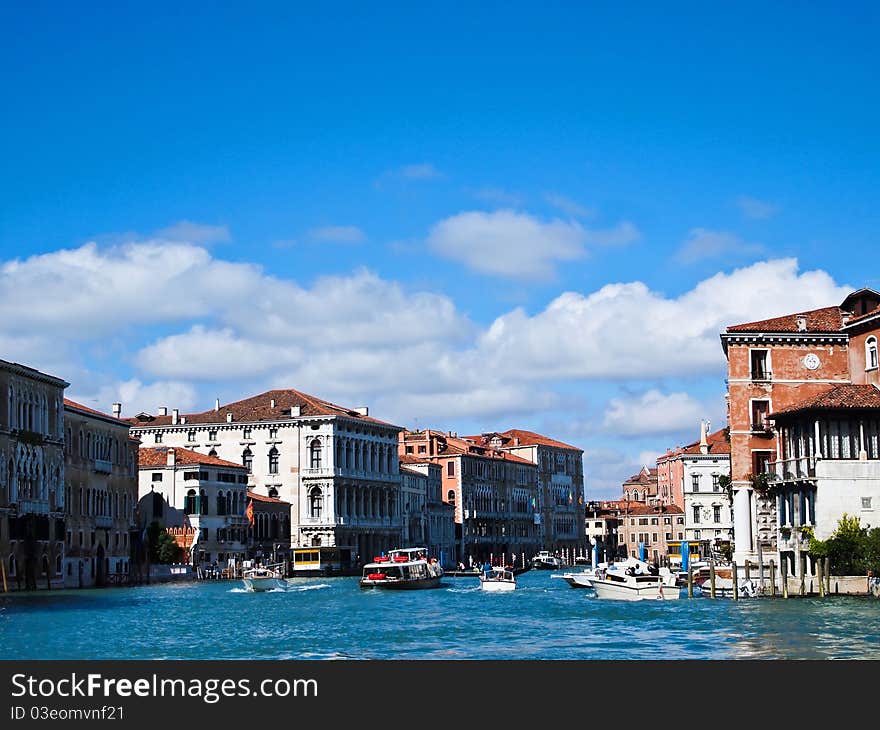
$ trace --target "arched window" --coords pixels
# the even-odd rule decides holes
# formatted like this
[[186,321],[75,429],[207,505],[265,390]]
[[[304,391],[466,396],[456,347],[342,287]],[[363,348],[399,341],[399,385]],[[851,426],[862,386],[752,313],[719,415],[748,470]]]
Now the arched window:
[[194,489],[190,489],[187,493],[185,500],[185,505],[184,510],[187,515],[197,514],[197,509],[196,505],[197,499],[196,493]]
[[201,489],[200,492],[199,510],[199,514],[204,515],[208,515],[209,511],[208,499],[205,490]]
[[213,457],[217,457],[217,453],[216,449],[212,447],[210,451],[208,453],[209,456]]
[[275,487],[271,487],[268,491],[268,496],[271,498],[278,498],[278,491]]
[[60,554],[56,556],[55,567],[55,575],[62,575],[62,558]]
[[10,576],[15,576],[17,573],[17,563],[16,559],[14,555],[10,555],[8,562],[8,572]]
[[49,562],[48,557],[44,555],[42,559],[42,575],[49,575]]
[[242,454],[242,461],[243,465],[246,469],[247,473],[252,473],[253,461],[253,455],[249,447],[246,447]]
[[268,471],[269,474],[277,474],[279,467],[279,453],[277,449],[273,446],[268,455],[269,468]]
[[874,369],[878,368],[878,342],[877,337],[872,335],[866,341],[866,369]]
[[456,495],[455,490],[451,489],[447,491],[447,502],[450,504],[455,505],[456,497]]
[[311,489],[309,493],[309,516],[315,519],[320,519],[322,515],[323,503],[323,494],[321,488],[316,486]]
[[217,515],[221,516],[226,514],[226,496],[223,491],[219,491],[216,500],[217,504],[216,511]]
[[639,501],[639,492],[638,490],[634,490],[633,493],[633,500],[635,501]]
[[310,463],[312,469],[321,469],[321,441],[315,438],[310,445]]

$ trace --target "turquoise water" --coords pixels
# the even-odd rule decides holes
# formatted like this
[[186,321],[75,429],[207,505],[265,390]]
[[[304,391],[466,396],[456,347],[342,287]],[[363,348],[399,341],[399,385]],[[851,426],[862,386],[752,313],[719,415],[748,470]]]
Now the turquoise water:
[[0,596],[0,659],[703,659],[805,659],[880,658],[880,599],[866,598],[712,600],[706,597],[670,602],[604,602],[540,570],[521,574],[516,592],[490,594],[479,591],[477,578],[447,578],[440,589],[417,591],[361,591],[355,578],[297,578],[289,591],[254,594],[241,591],[238,582],[209,582]]

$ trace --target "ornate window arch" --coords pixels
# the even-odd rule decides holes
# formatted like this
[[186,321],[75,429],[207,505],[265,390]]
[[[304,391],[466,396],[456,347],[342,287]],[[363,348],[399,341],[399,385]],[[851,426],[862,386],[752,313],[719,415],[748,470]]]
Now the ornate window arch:
[[866,369],[874,369],[878,368],[878,341],[876,336],[872,335],[866,339]]
[[278,474],[279,468],[279,451],[274,445],[270,450],[268,454],[268,474]]
[[318,438],[311,440],[309,449],[310,451],[310,468],[315,469],[321,469],[321,455],[322,447],[321,442]]
[[314,486],[309,492],[309,516],[315,519],[319,519],[322,517],[323,505],[323,490],[318,486]]
[[242,453],[242,463],[245,468],[249,474],[253,472],[253,454],[249,447],[246,447]]

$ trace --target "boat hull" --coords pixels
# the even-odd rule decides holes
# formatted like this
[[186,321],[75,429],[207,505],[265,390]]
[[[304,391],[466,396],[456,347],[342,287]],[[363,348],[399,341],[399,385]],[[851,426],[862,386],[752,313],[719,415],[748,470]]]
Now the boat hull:
[[680,587],[665,585],[658,583],[638,585],[597,580],[592,580],[592,586],[598,598],[605,599],[630,601],[651,600],[678,600],[680,596]]
[[591,574],[583,573],[566,573],[561,576],[572,588],[579,589],[588,589],[592,588],[592,581],[595,576]]
[[516,583],[511,581],[503,581],[481,580],[481,590],[489,592],[506,592],[516,590]]
[[375,580],[364,578],[359,583],[360,587],[366,589],[376,588],[394,590],[410,590],[440,588],[441,584],[441,576],[432,576],[424,578],[411,580],[385,580],[379,579]]
[[256,578],[242,578],[246,591],[253,592],[262,592],[285,588],[285,584],[280,579],[271,577],[260,577]]

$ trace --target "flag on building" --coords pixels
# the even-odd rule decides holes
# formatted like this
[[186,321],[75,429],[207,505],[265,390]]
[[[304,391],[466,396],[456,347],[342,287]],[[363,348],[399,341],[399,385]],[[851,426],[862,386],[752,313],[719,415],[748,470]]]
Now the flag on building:
[[251,526],[255,525],[254,524],[254,511],[253,500],[251,499],[248,504],[245,511],[245,515],[247,518]]
[[571,490],[569,491],[568,500],[569,504],[572,504],[573,502],[573,495],[571,491]]
[[534,511],[536,508],[536,499],[537,498],[533,497],[531,499],[531,506]]

